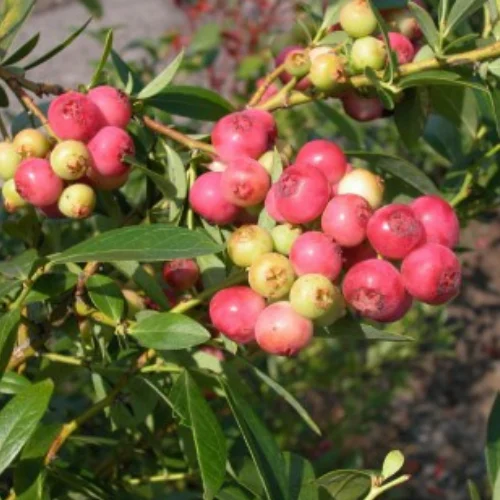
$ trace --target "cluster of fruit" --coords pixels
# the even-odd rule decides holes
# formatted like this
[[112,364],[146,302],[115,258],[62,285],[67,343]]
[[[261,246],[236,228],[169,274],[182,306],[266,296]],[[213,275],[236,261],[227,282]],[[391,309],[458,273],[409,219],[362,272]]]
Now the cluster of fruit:
[[135,151],[133,140],[125,130],[132,116],[132,108],[127,96],[115,88],[108,86],[101,86],[91,90],[87,95],[71,91],[57,97],[51,102],[48,112],[48,125],[58,139],[52,141],[36,129],[27,129],[18,133],[12,142],[0,143],[0,177],[5,181],[2,192],[6,209],[11,212],[29,203],[49,217],[67,217],[79,219],[86,218],[93,212],[96,202],[96,194],[94,189],[107,190],[118,188],[126,182],[130,168],[124,161],[124,155],[133,155]]
[[[308,344],[315,326],[329,326],[345,314],[346,305],[362,318],[385,323],[401,319],[411,307],[413,298],[430,305],[444,304],[458,293],[461,280],[460,264],[452,249],[459,240],[459,222],[453,209],[445,200],[433,195],[422,196],[409,205],[394,203],[383,206],[384,183],[378,176],[365,169],[351,167],[339,145],[325,140],[314,140],[304,145],[297,153],[294,164],[285,168],[274,184],[266,167],[268,151],[276,137],[276,126],[270,113],[251,109],[227,115],[217,123],[212,134],[212,141],[220,160],[209,167],[218,170],[204,173],[195,182],[189,194],[193,210],[209,221],[222,225],[250,219],[264,209],[278,224],[270,231],[253,224],[241,225],[228,239],[228,255],[236,266],[247,269],[249,285],[228,288],[217,293],[210,302],[210,315],[213,326],[239,344],[256,340],[263,350],[275,354],[292,355]],[[246,210],[246,217],[241,217],[241,212]]]
[[[388,56],[385,44],[381,35],[375,36],[378,26],[377,20],[367,0],[352,0],[341,9],[339,23],[332,27],[331,31],[343,30],[350,38],[350,42],[337,47],[321,46],[310,49],[304,49],[299,46],[288,46],[279,53],[275,61],[276,66],[285,65],[285,70],[280,75],[280,79],[284,85],[294,77],[298,80],[295,86],[297,90],[304,91],[313,88],[340,98],[346,114],[359,121],[369,121],[382,117],[386,112],[379,98],[368,94],[362,94],[355,90],[345,89],[343,85],[348,77],[364,72],[367,67],[376,71],[384,68],[387,64]],[[388,40],[391,51],[395,53],[399,64],[405,64],[414,61],[422,35],[419,24],[408,8],[383,10],[381,12],[391,30],[388,34]],[[279,90],[275,87],[267,90],[263,102]],[[421,0],[415,0],[424,9],[425,7]]]

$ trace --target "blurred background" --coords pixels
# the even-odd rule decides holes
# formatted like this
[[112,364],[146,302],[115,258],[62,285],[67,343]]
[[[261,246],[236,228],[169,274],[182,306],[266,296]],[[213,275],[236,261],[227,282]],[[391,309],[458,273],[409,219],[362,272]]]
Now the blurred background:
[[[461,295],[447,310],[418,308],[394,328],[416,339],[412,344],[358,344],[345,339],[334,342],[318,341],[297,360],[269,360],[270,368],[310,411],[324,433],[321,439],[312,436],[302,423],[290,421],[290,409],[281,406],[269,395],[267,419],[280,440],[283,448],[299,451],[314,459],[318,469],[359,467],[376,468],[389,449],[400,448],[407,458],[407,471],[415,476],[407,488],[395,493],[394,498],[431,499],[466,499],[466,479],[485,485],[483,451],[486,419],[500,383],[500,223],[497,211],[481,207],[478,219],[467,226],[462,240],[465,284]],[[19,44],[38,31],[43,34],[36,52],[41,54],[64,39],[91,15],[95,17],[85,34],[55,58],[33,71],[32,79],[59,83],[69,88],[88,82],[102,51],[102,43],[107,29],[114,28],[114,47],[123,59],[140,71],[145,80],[162,68],[185,46],[188,54],[180,80],[184,82],[195,81],[224,94],[235,103],[243,103],[255,87],[255,83],[272,65],[272,60],[279,48],[305,38],[307,29],[293,21],[311,6],[286,0],[239,0],[235,1],[183,0],[38,0],[35,14],[19,39]],[[281,112],[278,117],[284,141],[295,148],[309,138],[319,136],[337,140],[347,148],[381,148],[407,158],[424,169],[438,182],[442,171],[453,161],[435,140],[432,148],[426,142],[410,152],[400,143],[392,118],[360,126],[343,115],[336,106],[331,104]]]

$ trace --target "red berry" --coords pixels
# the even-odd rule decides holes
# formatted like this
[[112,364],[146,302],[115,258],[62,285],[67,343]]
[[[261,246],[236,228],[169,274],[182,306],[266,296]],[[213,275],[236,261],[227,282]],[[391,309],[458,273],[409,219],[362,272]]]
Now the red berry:
[[18,167],[14,176],[15,186],[17,191],[21,197],[36,207],[51,205],[57,201],[62,192],[64,187],[63,182],[53,171],[49,162],[43,159],[34,158],[25,160]]
[[93,159],[93,168],[100,174],[104,176],[120,176],[124,174],[129,170],[129,165],[123,161],[125,156],[134,156],[135,152],[135,147],[132,139],[126,131],[117,127],[108,126],[101,129],[89,143],[88,147]]
[[125,129],[130,121],[132,114],[132,108],[128,96],[123,92],[111,86],[99,86],[89,91],[88,97],[99,109],[104,118],[105,124],[109,126],[113,126]]
[[265,301],[261,296],[248,287],[244,286],[235,286],[217,292],[210,301],[209,312],[211,321],[215,328],[230,339],[238,343],[243,344],[253,341],[255,337],[255,326],[257,319],[266,306]]
[[51,127],[55,134],[62,139],[71,139],[86,142],[90,140],[101,129],[104,124],[104,119],[98,107],[86,96],[80,93],[71,91],[55,98],[50,104],[48,112],[48,120]]
[[165,263],[163,269],[163,277],[165,282],[173,289],[178,292],[187,290],[195,285],[200,276],[200,270],[195,260],[191,259],[183,259],[179,258]]
[[265,208],[270,217],[277,222],[281,223],[286,222],[285,218],[283,216],[279,211],[277,207],[276,192],[277,188],[277,184],[273,184],[270,188],[266,196],[265,201]]
[[367,241],[366,241],[361,244],[355,247],[346,248],[342,248],[343,265],[343,269],[348,270],[356,264],[362,261],[375,258],[377,257],[377,253],[375,251]]
[[224,225],[233,222],[239,213],[240,208],[228,202],[223,196],[221,187],[222,173],[216,172],[207,172],[196,179],[189,193],[189,201],[193,210],[208,221],[215,224]]
[[367,226],[367,233],[368,239],[375,250],[384,257],[391,259],[402,259],[425,240],[424,228],[410,207],[402,204],[391,204],[377,210],[370,219]]
[[218,121],[214,127],[211,135],[212,143],[215,148],[218,155],[224,160],[245,156],[255,159],[259,158],[269,147],[273,140],[270,134],[271,133],[270,121],[267,115],[244,111],[229,114]]
[[264,110],[258,109],[248,109],[244,111],[247,115],[255,119],[257,123],[259,123],[265,127],[268,137],[268,149],[273,147],[278,134],[278,130],[276,122],[273,115],[269,112]]
[[295,240],[290,253],[290,259],[295,273],[299,276],[307,274],[320,274],[333,281],[339,276],[342,266],[342,258],[340,246],[336,243],[328,236],[318,231],[311,231],[301,235]]
[[[302,46],[290,46],[283,49],[276,58],[275,63],[276,67],[282,65],[285,61],[288,55],[294,51],[299,50],[303,50]],[[306,76],[297,83],[295,87],[298,90],[304,91],[310,87],[311,83],[307,76]],[[285,71],[280,74],[280,80],[285,84],[289,82],[292,78],[291,74]]]
[[346,302],[362,316],[380,322],[386,322],[398,312],[407,299],[401,276],[397,269],[391,263],[378,259],[369,259],[355,265],[347,272],[343,282],[342,289]]
[[369,220],[373,213],[371,207],[365,199],[355,194],[335,195],[325,209],[322,216],[321,223],[322,229],[326,234],[330,236],[340,245],[344,247],[354,247],[362,243],[366,237],[366,228]]
[[424,227],[426,239],[427,243],[438,243],[451,248],[457,245],[460,235],[460,227],[458,219],[453,208],[449,203],[438,196],[434,195],[427,195],[418,198],[411,203],[411,208]]
[[271,179],[268,173],[259,162],[250,158],[242,157],[228,161],[228,168],[222,173],[221,182],[222,193],[226,200],[238,206],[246,207],[253,206],[264,201],[271,184]]
[[271,354],[286,356],[292,356],[296,354],[308,344],[312,338],[313,334],[313,325],[311,321],[303,317],[294,310],[289,302],[281,301],[270,305],[262,311],[258,318],[255,327],[255,337],[261,349]]
[[458,294],[461,282],[461,266],[454,252],[447,247],[436,243],[429,243],[411,252],[403,261],[401,270],[404,286],[413,297],[422,302],[433,305],[444,304]]
[[97,189],[105,191],[109,191],[121,188],[127,181],[131,172],[127,171],[122,174],[118,176],[104,176],[102,175],[94,169],[88,169],[85,177],[80,180],[80,182],[84,182],[89,184]]
[[38,210],[46,217],[50,219],[58,219],[65,218],[64,213],[63,215],[59,209],[59,203],[57,202],[55,203],[47,206],[39,207]]
[[350,91],[342,96],[342,102],[345,113],[357,121],[364,122],[375,120],[383,116],[384,108],[382,103],[378,97],[365,97],[359,94],[355,91]]
[[327,204],[330,196],[330,189],[326,176],[318,169],[313,169],[297,165],[288,168],[284,171],[277,183],[276,194],[276,205],[278,210],[289,223],[300,224],[310,222],[320,216]]
[[388,315],[384,318],[383,322],[388,323],[397,321],[403,318],[408,312],[411,308],[413,304],[413,298],[410,294],[406,293],[403,301],[400,305],[397,310],[390,315]]
[[[404,35],[400,33],[394,32],[388,32],[389,44],[392,50],[396,53],[399,64],[405,64],[413,61],[415,54],[415,50],[413,45],[411,41]],[[378,38],[382,39],[381,37]]]
[[345,175],[347,166],[347,160],[341,148],[336,144],[330,141],[324,140],[314,140],[305,144],[299,151],[296,158],[296,165],[318,168],[326,177],[331,184],[337,183]]

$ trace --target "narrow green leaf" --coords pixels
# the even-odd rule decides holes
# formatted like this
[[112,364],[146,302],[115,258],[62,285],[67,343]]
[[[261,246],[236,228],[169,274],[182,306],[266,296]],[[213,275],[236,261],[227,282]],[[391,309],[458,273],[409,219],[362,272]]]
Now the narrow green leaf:
[[40,33],[37,33],[20,47],[13,53],[2,62],[2,65],[5,66],[13,65],[21,60],[32,52],[37,45],[40,38]]
[[166,312],[151,315],[137,322],[128,332],[143,346],[157,350],[181,350],[205,343],[211,338],[210,333],[198,322],[188,317],[181,314],[171,313]]
[[337,1],[330,4],[326,10],[321,26],[319,30],[323,32],[336,23],[338,20],[341,8],[347,1]]
[[405,459],[403,453],[398,450],[393,450],[388,453],[384,460],[382,468],[382,474],[384,481],[388,479],[393,476],[400,471],[404,464]]
[[189,47],[189,54],[191,55],[197,53],[204,53],[217,50],[221,41],[220,32],[221,34],[221,27],[219,23],[214,22],[210,22],[200,26],[193,35]]
[[283,453],[287,471],[286,469],[288,480],[288,489],[291,500],[319,500],[319,494],[318,487],[315,480],[316,479],[314,469],[309,461],[298,455],[288,452]]
[[473,481],[469,480],[468,479],[467,484],[470,500],[481,500],[481,498],[478,490],[477,487]]
[[86,7],[88,11],[92,14],[93,17],[97,18],[101,18],[103,15],[103,8],[101,2],[101,0],[79,0],[80,3]]
[[17,327],[20,321],[20,312],[17,308],[0,317],[0,373],[3,373],[10,359],[16,339]]
[[0,299],[10,294],[11,293],[15,293],[20,286],[21,286],[21,282],[18,280],[8,280],[4,281],[0,281]]
[[446,28],[444,34],[445,39],[451,32],[455,26],[470,16],[475,12],[482,7],[486,0],[457,0],[453,5],[446,20]]
[[14,39],[26,20],[29,16],[35,4],[36,0],[3,0],[0,12],[0,59],[3,59]]
[[44,301],[51,298],[58,298],[71,289],[76,286],[77,280],[77,276],[71,273],[56,272],[42,275],[35,283],[27,297],[25,304],[27,304]]
[[113,30],[109,29],[107,32],[104,44],[104,48],[99,62],[95,70],[88,87],[91,88],[95,86],[99,83],[101,75],[104,69],[110,55],[112,49],[114,36],[113,34]]
[[416,3],[411,1],[407,4],[411,12],[415,17],[419,25],[422,30],[423,34],[429,45],[435,49],[437,49],[439,45],[439,35],[437,27],[436,27],[432,18],[427,10],[426,10]]
[[23,280],[28,279],[38,259],[38,255],[36,250],[30,249],[15,257],[9,260],[6,260],[0,263],[0,274],[8,278],[13,278]]
[[491,411],[489,416],[487,425],[486,448],[485,450],[488,476],[491,485],[493,486],[500,475],[499,473],[500,469],[500,394],[497,394]]
[[419,140],[422,136],[427,118],[425,105],[422,94],[426,90],[418,89],[409,89],[405,94],[404,99],[395,108],[394,120],[398,129],[399,134],[406,146],[410,149],[416,148]]
[[115,50],[111,50],[111,59],[114,66],[117,72],[117,74],[123,85],[125,91],[128,95],[139,92],[143,85],[139,78],[137,74],[135,74],[129,66],[120,56]]
[[272,435],[240,392],[238,388],[239,382],[231,376],[225,380],[219,379],[224,390],[229,405],[254,462],[269,500],[286,500],[290,499],[287,487],[285,464],[279,449]]
[[62,51],[72,43],[86,28],[92,20],[90,17],[83,25],[74,32],[66,39],[61,43],[49,51],[45,54],[34,61],[24,66],[24,70],[28,70],[38,66],[51,59]]
[[163,261],[178,258],[190,258],[215,253],[221,250],[221,246],[216,244],[206,235],[199,231],[191,231],[184,228],[174,227],[164,224],[154,224],[156,225],[126,227],[108,231],[76,245],[61,253],[50,256],[51,261],[57,263],[97,261],[101,262],[122,261]]
[[347,117],[345,113],[341,112],[334,107],[318,100],[315,105],[328,121],[332,123],[338,128],[339,132],[349,140],[356,147],[363,148],[363,142],[360,127]]
[[24,445],[35,431],[36,427],[46,411],[53,391],[53,384],[51,380],[47,380],[31,385],[17,395],[4,406],[0,413],[0,474],[9,466]]
[[203,397],[195,382],[185,370],[176,381],[170,393],[170,399],[176,412],[181,418],[181,425],[189,426],[192,432],[199,466],[205,492],[204,499],[212,500],[224,482],[227,457],[226,441],[221,428],[212,410]]
[[28,379],[23,376],[11,371],[4,373],[0,379],[0,394],[8,394],[10,395],[19,393],[27,387],[31,385],[31,383]]
[[143,89],[142,89],[138,95],[138,99],[146,100],[159,94],[164,91],[174,78],[182,63],[184,55],[184,51],[182,50],[171,63],[158,75]]
[[97,274],[95,274],[88,279],[87,284],[87,290],[92,301],[97,308],[107,316],[118,322],[122,319],[125,307],[125,300],[117,283],[109,277]]
[[320,45],[330,45],[334,46],[342,43],[346,41],[349,37],[345,31],[336,31],[326,35],[326,36],[322,38],[319,44]]
[[125,156],[124,161],[133,167],[139,170],[152,180],[154,184],[160,191],[166,199],[171,199],[174,195],[175,190],[170,182],[163,176],[157,173],[141,163],[137,161],[136,157]]
[[425,194],[438,194],[439,191],[432,181],[416,166],[401,158],[390,155],[379,153],[375,153],[360,151],[350,151],[345,153],[347,154],[367,161],[371,168],[378,168],[399,178],[409,185]]
[[5,90],[1,85],[0,88],[0,107],[3,108],[7,108],[9,105],[9,99],[7,94]]
[[463,85],[463,83],[458,83],[461,79],[461,75],[447,70],[428,70],[420,73],[416,73],[402,78],[398,83],[398,86],[404,89],[416,86],[431,85],[451,85],[449,84]]
[[328,491],[332,498],[336,500],[360,500],[366,496],[371,488],[371,478],[370,474],[361,471],[349,470],[338,470],[327,473],[318,479],[317,483]]
[[171,198],[172,205],[170,207],[169,216],[169,220],[173,222],[179,217],[182,212],[188,192],[188,187],[185,167],[178,153],[165,142],[163,142],[163,146],[167,154],[167,175],[176,193]]

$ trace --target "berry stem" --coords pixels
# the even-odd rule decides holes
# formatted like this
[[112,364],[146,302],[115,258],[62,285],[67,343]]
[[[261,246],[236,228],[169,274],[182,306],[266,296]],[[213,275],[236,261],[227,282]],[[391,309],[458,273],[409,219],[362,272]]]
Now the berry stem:
[[285,68],[285,64],[283,63],[266,76],[262,84],[256,91],[248,103],[247,107],[251,108],[257,105],[267,90],[270,86],[281,74]]
[[381,486],[377,486],[373,485],[369,493],[364,500],[373,500],[377,498],[385,492],[403,483],[408,481],[411,477],[410,475],[403,475]]
[[198,149],[206,152],[210,154],[215,154],[215,149],[210,145],[206,143],[192,139],[186,135],[180,132],[162,124],[144,115],[143,120],[145,125],[151,130],[167,137],[185,146],[190,149]]
[[83,295],[85,291],[85,287],[87,282],[89,278],[97,272],[99,268],[99,262],[88,262],[85,266],[80,276],[79,276],[75,294],[78,297]]

